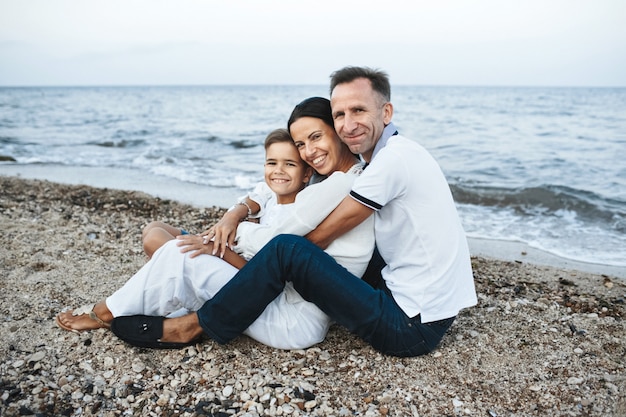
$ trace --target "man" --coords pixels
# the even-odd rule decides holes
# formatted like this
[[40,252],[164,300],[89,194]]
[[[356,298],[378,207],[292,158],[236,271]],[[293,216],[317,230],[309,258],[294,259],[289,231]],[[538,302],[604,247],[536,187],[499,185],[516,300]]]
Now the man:
[[[134,345],[157,347],[165,341],[169,347],[181,346],[199,337],[203,332],[219,343],[226,343],[241,334],[282,290],[286,281],[291,281],[303,298],[314,303],[335,321],[357,335],[383,353],[396,356],[418,356],[434,350],[461,309],[476,305],[476,297],[467,242],[446,180],[438,165],[423,147],[399,135],[391,121],[393,114],[388,77],[384,72],[358,67],[345,67],[331,75],[331,107],[337,133],[354,153],[359,153],[369,165],[355,183],[349,196],[306,238],[282,234],[271,241],[212,299],[206,302],[198,312],[176,319],[142,317],[116,318],[111,329],[121,338]],[[384,261],[380,279],[375,288],[347,271],[320,249],[374,213],[375,231],[377,246]]]

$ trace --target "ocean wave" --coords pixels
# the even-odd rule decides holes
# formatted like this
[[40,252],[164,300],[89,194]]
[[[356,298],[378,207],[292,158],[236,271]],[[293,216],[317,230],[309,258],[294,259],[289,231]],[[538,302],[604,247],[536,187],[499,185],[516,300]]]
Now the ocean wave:
[[96,146],[104,147],[127,148],[140,147],[146,144],[146,141],[141,139],[134,140],[127,140],[113,141],[91,142],[86,143],[88,144],[92,144]]
[[16,137],[6,136],[0,136],[0,145],[20,145],[20,146],[24,145],[24,141]]
[[510,209],[520,216],[535,216],[539,214],[546,216],[550,215],[562,217],[568,213],[574,213],[578,218],[593,222],[601,222],[609,225],[616,230],[626,231],[626,201],[605,198],[592,192],[558,185],[548,185],[510,189],[498,187],[451,185],[451,189],[456,202],[462,204]]
[[247,140],[232,140],[229,145],[236,149],[242,149],[253,148],[259,146],[259,144],[257,141]]

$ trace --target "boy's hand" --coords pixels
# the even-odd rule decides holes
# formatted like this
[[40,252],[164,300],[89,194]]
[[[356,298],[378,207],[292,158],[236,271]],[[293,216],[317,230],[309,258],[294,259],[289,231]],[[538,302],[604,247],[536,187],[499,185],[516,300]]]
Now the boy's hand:
[[199,255],[203,254],[214,255],[213,250],[213,242],[207,240],[206,238],[199,235],[181,235],[176,237],[178,238],[177,246],[181,247],[181,253],[194,252],[190,256],[190,258],[194,258]]

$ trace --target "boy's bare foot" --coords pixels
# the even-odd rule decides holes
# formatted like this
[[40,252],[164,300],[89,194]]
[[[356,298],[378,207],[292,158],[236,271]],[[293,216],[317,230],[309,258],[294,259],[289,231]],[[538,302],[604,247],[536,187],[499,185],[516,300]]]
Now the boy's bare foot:
[[65,330],[76,332],[83,331],[92,330],[100,328],[108,328],[113,318],[112,314],[109,310],[104,301],[102,301],[94,305],[88,305],[72,310],[64,312],[58,314],[55,319],[57,326]]

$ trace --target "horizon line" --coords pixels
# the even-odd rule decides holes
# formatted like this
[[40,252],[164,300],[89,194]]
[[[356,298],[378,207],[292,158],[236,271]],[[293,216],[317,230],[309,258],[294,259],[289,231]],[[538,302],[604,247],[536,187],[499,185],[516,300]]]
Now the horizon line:
[[[181,83],[147,84],[133,84],[129,83],[127,84],[6,84],[8,85],[0,84],[0,88],[121,88],[172,87],[270,87],[274,86],[285,87],[318,87],[322,86],[327,87],[327,84],[301,83],[231,83],[199,84],[198,83],[188,84]],[[396,84],[392,84],[391,88],[398,87],[423,87],[427,88],[434,87],[459,88],[626,88],[626,85],[568,85],[538,84],[521,84],[517,85],[513,84],[413,84],[400,83]]]

